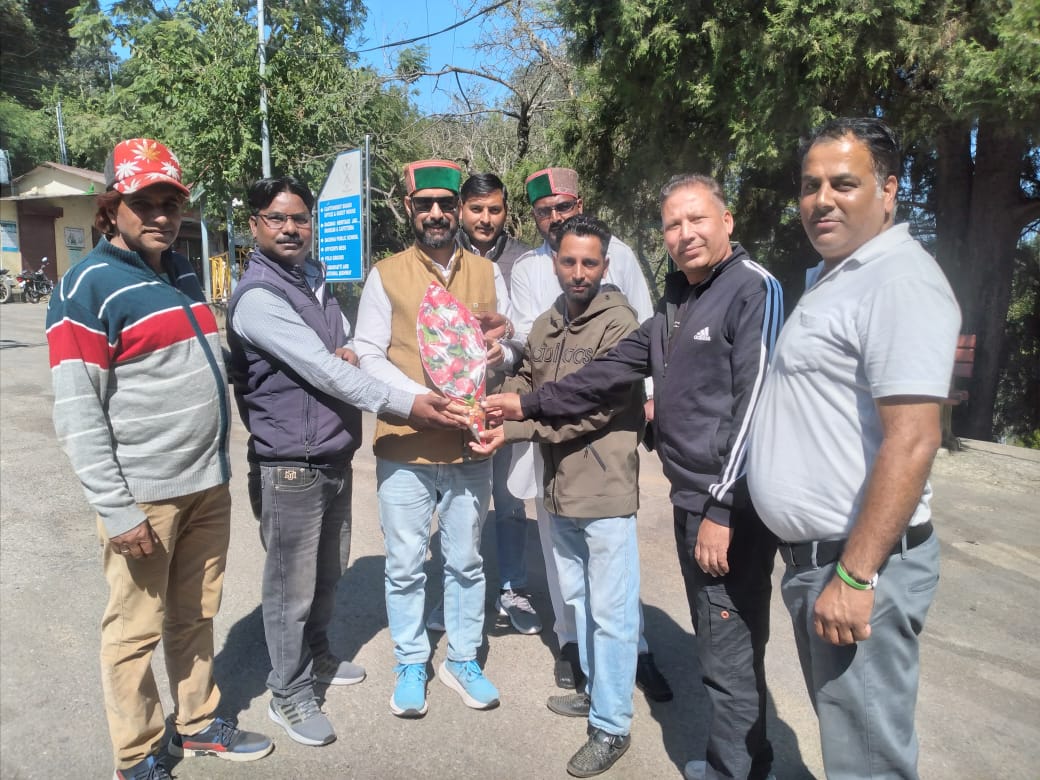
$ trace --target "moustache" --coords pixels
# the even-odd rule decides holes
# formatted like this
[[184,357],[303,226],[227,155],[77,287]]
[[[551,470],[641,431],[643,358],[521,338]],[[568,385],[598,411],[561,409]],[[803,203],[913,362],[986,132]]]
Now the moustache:
[[424,228],[446,228],[450,227],[450,221],[444,218],[440,219],[434,219],[424,220],[422,224]]

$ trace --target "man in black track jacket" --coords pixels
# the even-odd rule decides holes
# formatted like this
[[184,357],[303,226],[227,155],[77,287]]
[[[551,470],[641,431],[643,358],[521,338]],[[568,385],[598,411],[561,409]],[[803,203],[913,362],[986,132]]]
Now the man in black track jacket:
[[705,761],[690,761],[685,768],[686,779],[735,777],[761,780],[770,776],[772,749],[766,737],[764,651],[768,637],[772,566],[777,542],[761,523],[748,497],[744,472],[748,431],[773,343],[784,316],[779,283],[738,245],[730,245],[733,221],[718,183],[703,175],[681,175],[670,180],[660,193],[665,244],[679,271],[670,274],[655,315],[610,352],[577,372],[520,397],[519,407],[507,397],[489,396],[488,411],[501,410],[505,419],[573,419],[595,411],[621,386],[652,375],[656,391],[651,431],[671,489],[678,555],[696,633],[703,681],[713,708]]

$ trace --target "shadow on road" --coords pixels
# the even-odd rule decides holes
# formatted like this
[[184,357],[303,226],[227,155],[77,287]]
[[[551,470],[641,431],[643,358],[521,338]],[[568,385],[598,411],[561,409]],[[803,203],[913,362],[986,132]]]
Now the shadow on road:
[[[671,702],[658,703],[647,700],[652,714],[659,724],[666,753],[680,774],[687,761],[703,758],[708,735],[709,702],[701,681],[701,670],[696,655],[696,636],[678,624],[670,615],[658,607],[644,604],[645,635],[660,669],[671,684],[675,697]],[[767,698],[767,732],[774,751],[774,771],[777,777],[787,780],[813,780],[814,776],[802,760],[796,734],[786,723],[778,718],[773,700],[770,694]]]

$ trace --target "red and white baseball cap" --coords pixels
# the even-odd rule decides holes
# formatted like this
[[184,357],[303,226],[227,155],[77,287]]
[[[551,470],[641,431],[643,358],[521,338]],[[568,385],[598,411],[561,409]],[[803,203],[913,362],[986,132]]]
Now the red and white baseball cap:
[[181,166],[176,156],[163,144],[152,139],[136,138],[119,142],[107,159],[105,168],[106,186],[108,190],[114,190],[126,194],[158,184],[170,184],[186,195],[190,195],[190,189],[183,184]]

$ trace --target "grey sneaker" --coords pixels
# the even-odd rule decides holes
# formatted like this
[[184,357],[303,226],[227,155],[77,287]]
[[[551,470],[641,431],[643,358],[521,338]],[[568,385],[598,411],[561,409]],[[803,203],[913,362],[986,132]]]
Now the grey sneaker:
[[511,589],[500,590],[500,595],[496,601],[496,608],[501,616],[508,618],[517,632],[527,635],[538,634],[542,629],[542,624],[537,613],[531,605],[527,596]]
[[444,605],[442,599],[435,605],[429,614],[425,622],[426,628],[432,631],[445,632],[444,615]]
[[312,672],[315,680],[319,683],[330,685],[351,685],[361,683],[367,676],[364,668],[349,661],[342,661],[330,654],[313,659]]
[[[684,768],[683,773],[685,780],[704,780],[706,774],[707,762],[702,760],[694,760],[687,763]],[[776,775],[771,772],[766,776],[765,780],[776,780]]]
[[607,771],[626,752],[630,745],[631,739],[629,735],[612,735],[598,728],[590,729],[588,740],[572,757],[568,763],[567,768],[568,773],[576,777],[591,777]]
[[269,719],[282,726],[293,740],[301,744],[311,746],[322,746],[335,741],[336,735],[331,723],[320,709],[316,700],[312,697],[296,701],[281,699],[272,699],[269,708]]

